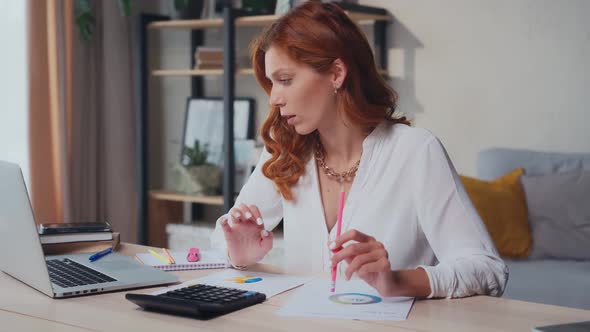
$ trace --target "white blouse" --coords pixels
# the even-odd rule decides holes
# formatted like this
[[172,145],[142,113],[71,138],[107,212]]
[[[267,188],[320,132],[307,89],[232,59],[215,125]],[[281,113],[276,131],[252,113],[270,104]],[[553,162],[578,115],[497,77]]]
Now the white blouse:
[[[363,151],[359,167],[345,202],[341,232],[354,229],[374,237],[384,244],[393,270],[421,267],[427,272],[432,292],[429,297],[462,297],[477,294],[502,296],[508,277],[508,269],[498,254],[485,227],[467,195],[445,150],[436,137],[426,130],[400,124],[392,125],[382,123],[363,141]],[[335,237],[336,226],[328,233],[321,200],[315,158],[309,158],[305,173],[292,189],[296,200],[286,202],[275,188],[272,181],[261,173],[262,166],[270,155],[265,149],[257,166],[237,198],[236,206],[241,203],[257,205],[263,217],[265,229],[271,230],[283,219],[285,252],[284,263],[287,271],[308,272],[329,271],[330,252],[326,242]],[[217,225],[212,237],[212,246],[225,249],[226,245],[222,229]],[[339,267],[341,276],[347,267],[344,260]]]

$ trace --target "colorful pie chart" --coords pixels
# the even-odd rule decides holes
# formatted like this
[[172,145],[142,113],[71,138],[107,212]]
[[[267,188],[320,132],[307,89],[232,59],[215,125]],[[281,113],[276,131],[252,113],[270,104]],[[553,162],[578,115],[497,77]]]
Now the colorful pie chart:
[[377,303],[381,302],[382,300],[380,297],[372,295],[360,293],[343,293],[341,294],[335,294],[329,297],[331,301],[339,304],[356,305],[361,305]]

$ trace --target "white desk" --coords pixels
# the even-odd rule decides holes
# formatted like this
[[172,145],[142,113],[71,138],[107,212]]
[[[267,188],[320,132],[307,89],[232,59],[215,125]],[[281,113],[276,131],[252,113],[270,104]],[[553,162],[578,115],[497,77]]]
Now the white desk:
[[[479,296],[462,299],[416,301],[406,321],[362,321],[281,317],[275,313],[292,293],[287,292],[272,298],[264,303],[206,321],[144,311],[124,298],[125,291],[66,299],[52,299],[5,274],[0,272],[0,329],[9,326],[10,330],[69,331],[129,331],[133,330],[166,332],[171,331],[290,331],[305,332],[330,330],[349,331],[531,331],[531,327],[586,320],[590,320],[590,311],[483,296]],[[212,273],[218,270],[174,271],[183,281]],[[123,243],[119,252],[132,255],[147,248]],[[276,267],[259,265],[254,270],[268,272],[280,272]],[[149,293],[157,288],[151,288],[131,291],[139,293]]]

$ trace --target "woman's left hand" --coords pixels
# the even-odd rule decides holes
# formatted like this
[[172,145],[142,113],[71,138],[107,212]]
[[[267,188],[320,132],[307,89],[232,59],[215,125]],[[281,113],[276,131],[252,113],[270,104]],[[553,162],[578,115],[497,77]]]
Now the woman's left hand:
[[[363,280],[373,287],[383,296],[393,296],[395,290],[394,281],[394,277],[388,257],[388,253],[383,244],[372,237],[356,230],[352,229],[342,234],[333,241],[328,243],[331,250],[335,253],[331,259],[332,267],[344,260],[349,264],[345,272],[346,281],[350,279],[354,272]],[[345,247],[341,246],[350,241],[357,241]]]

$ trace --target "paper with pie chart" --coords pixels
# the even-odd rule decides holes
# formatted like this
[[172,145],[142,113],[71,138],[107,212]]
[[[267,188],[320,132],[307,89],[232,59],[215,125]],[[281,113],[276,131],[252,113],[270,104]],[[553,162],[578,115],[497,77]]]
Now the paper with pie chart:
[[193,279],[178,285],[154,292],[154,295],[196,284],[202,284],[239,289],[249,291],[256,291],[264,294],[269,298],[278,294],[299,286],[313,279],[309,277],[302,277],[278,274],[232,270],[223,270],[225,271],[211,274],[201,278]]
[[288,301],[277,313],[283,316],[320,317],[346,319],[377,320],[405,320],[413,304],[414,297],[381,297],[376,290],[362,280],[338,281],[335,293],[330,293],[330,281],[326,279],[315,279],[297,290]]

